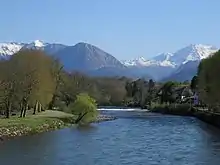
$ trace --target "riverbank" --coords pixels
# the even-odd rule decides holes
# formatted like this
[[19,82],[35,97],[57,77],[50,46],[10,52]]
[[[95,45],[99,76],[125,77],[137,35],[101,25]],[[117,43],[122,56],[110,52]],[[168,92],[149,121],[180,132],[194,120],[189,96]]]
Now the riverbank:
[[215,126],[219,128],[220,128],[220,114],[218,113],[210,112],[206,110],[204,110],[196,109],[194,113],[194,116],[202,121],[203,121],[210,124]]
[[172,104],[168,105],[164,104],[156,104],[149,107],[150,112],[156,113],[167,114],[173,115],[186,116],[192,116],[193,114],[193,112],[191,106],[188,104]]
[[[59,111],[54,111],[48,110],[35,115],[29,115],[25,118],[19,118],[16,116],[12,117],[9,119],[0,119],[0,141],[10,139],[21,136],[37,134],[39,133],[51,131],[58,129],[61,129],[69,126],[73,126],[75,122],[76,116],[75,116],[71,114]],[[100,114],[94,122],[95,123],[103,122],[104,121],[115,120],[116,118],[111,116],[101,115]]]
[[208,111],[208,109],[204,109],[197,107],[191,107],[190,105],[184,104],[180,104],[178,105],[167,105],[165,106],[161,105],[155,106],[155,107],[150,109],[150,112],[157,113],[173,115],[184,116],[192,116],[202,121],[217,127],[218,128],[220,128],[220,113],[216,113]]
[[9,119],[0,119],[0,141],[3,140],[9,139],[20,136],[30,135],[49,131],[58,129],[63,128],[74,123],[74,121],[75,117],[71,114],[66,113],[58,111],[46,111],[35,115],[29,115],[25,118],[19,118],[16,116]]

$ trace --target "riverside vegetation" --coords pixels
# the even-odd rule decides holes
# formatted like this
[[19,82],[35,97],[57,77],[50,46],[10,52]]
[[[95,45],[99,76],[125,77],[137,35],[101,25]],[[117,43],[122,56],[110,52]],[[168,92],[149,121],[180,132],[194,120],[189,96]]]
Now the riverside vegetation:
[[[78,72],[66,72],[59,60],[47,55],[43,52],[38,50],[22,50],[17,53],[7,60],[0,60],[0,137],[15,136],[40,132],[63,127],[69,124],[77,123],[78,124],[84,124],[96,121],[98,117],[97,105],[112,106],[123,106],[147,108],[154,112],[170,113],[180,115],[189,115],[192,109],[193,97],[196,93],[199,98],[199,106],[206,106],[210,112],[218,112],[220,103],[218,89],[220,85],[220,80],[217,75],[219,69],[220,55],[219,51],[209,58],[202,61],[198,68],[198,74],[193,78],[191,82],[186,81],[182,83],[174,82],[157,83],[152,80],[139,79],[135,80],[124,77],[90,77]],[[47,111],[48,109],[54,111]]]
[[[49,56],[38,50],[22,50],[17,53],[7,60],[0,61],[0,132],[0,139],[2,139],[13,136],[17,136],[41,132],[62,127],[68,124],[84,124],[96,121],[112,119],[110,118],[103,117],[98,117],[97,104],[103,103],[104,104],[109,104],[115,100],[110,96],[114,94],[114,90],[110,89],[112,85],[107,79],[103,78],[97,79],[88,77],[82,74],[75,72],[69,73],[63,70],[63,68],[59,61]],[[113,79],[109,81],[118,81],[117,85],[123,82],[121,81],[123,80]],[[53,110],[48,113],[47,109]],[[64,111],[59,113],[55,111]],[[118,90],[117,86],[115,89]]]
[[[150,109],[154,112],[158,112],[175,114],[188,115],[195,115],[203,120],[215,125],[220,126],[218,121],[220,116],[220,95],[219,91],[220,83],[220,79],[218,75],[218,72],[220,68],[219,64],[220,62],[220,50],[212,55],[208,58],[201,61],[199,65],[197,74],[192,79],[190,83],[186,83],[183,85],[173,82],[167,82],[160,88],[159,93],[155,94],[155,99],[157,95],[161,101],[155,101],[151,104]],[[198,97],[196,102],[194,104],[194,96]]]

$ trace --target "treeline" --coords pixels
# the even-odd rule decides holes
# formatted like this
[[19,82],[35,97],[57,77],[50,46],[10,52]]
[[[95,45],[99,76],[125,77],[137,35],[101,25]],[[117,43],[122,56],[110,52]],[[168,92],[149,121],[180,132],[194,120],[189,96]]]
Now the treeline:
[[161,83],[157,83],[152,80],[139,79],[135,80],[124,77],[114,77],[110,78],[106,77],[90,77],[78,72],[66,72],[63,68],[62,64],[51,56],[46,55],[44,52],[37,50],[23,50],[15,54],[8,60],[0,61],[0,113],[9,118],[11,114],[18,114],[19,112],[20,117],[25,117],[27,110],[33,110],[33,114],[49,109],[55,109],[63,111],[73,111],[68,109],[72,103],[74,103],[80,93],[86,93],[91,97],[95,99],[97,104],[103,106],[132,106],[145,108],[155,102],[162,103],[170,103],[175,102],[180,98],[182,89],[183,89],[190,84],[188,82],[180,83],[173,82]]
[[80,93],[86,93],[90,96],[95,99],[98,105],[123,105],[127,92],[125,88],[126,83],[131,80],[123,77],[121,78],[96,78],[87,76],[77,72],[66,72],[59,61],[39,50],[24,50],[15,54],[8,60],[0,61],[0,113],[9,118],[11,114],[15,114],[19,113],[20,117],[25,117],[27,110],[33,109],[33,114],[48,109],[68,110],[69,105],[74,102]]
[[187,98],[188,98],[194,95],[194,93],[191,88],[189,82],[180,83],[180,82],[169,81],[164,83],[157,83],[152,80],[146,81],[142,79],[138,79],[138,80],[131,82],[126,85],[128,99],[128,101],[130,97],[130,101],[131,105],[135,105],[138,107],[146,108],[150,108],[152,104],[165,104],[180,103],[184,103],[191,100],[189,100],[183,101],[182,97]]

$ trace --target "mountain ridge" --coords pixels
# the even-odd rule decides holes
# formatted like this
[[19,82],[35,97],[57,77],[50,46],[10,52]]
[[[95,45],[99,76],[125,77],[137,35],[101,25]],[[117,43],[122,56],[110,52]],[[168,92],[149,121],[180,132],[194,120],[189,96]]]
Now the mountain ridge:
[[211,45],[199,44],[191,44],[187,46],[180,49],[173,53],[162,53],[153,57],[149,59],[145,59],[144,57],[139,57],[132,60],[124,61],[123,60],[124,65],[131,67],[132,66],[152,66],[150,65],[159,66],[165,66],[176,67],[181,66],[179,65],[189,62],[187,61],[192,61],[201,60],[208,57],[210,54],[216,52],[218,49],[215,47]]
[[[166,79],[168,80],[170,79],[180,81],[183,79],[189,80],[190,78],[194,76],[195,71],[191,72],[189,69],[189,74],[185,74],[187,67],[193,68],[194,71],[198,66],[199,61],[208,57],[212,54],[218,51],[216,50],[219,50],[215,47],[210,45],[198,44],[191,44],[181,49],[180,49],[173,53],[162,53],[150,59],[146,59],[143,57],[137,58],[133,60],[123,62],[124,65],[130,68],[135,68],[138,70],[142,69],[149,73],[149,75],[153,77],[157,80],[162,80]],[[183,76],[181,78],[181,75],[176,73],[177,70],[180,74],[181,72]],[[191,62],[195,62],[190,65],[184,65]],[[151,70],[151,72],[150,73],[147,71]]]
[[[20,50],[28,49],[32,49],[41,50],[59,59],[63,63],[65,70],[76,70],[88,73],[88,74],[102,76],[113,76],[124,75],[134,77],[151,77],[157,81],[165,79],[175,79],[175,75],[178,75],[176,79],[178,81],[180,76],[182,80],[191,78],[190,74],[185,74],[187,67],[195,69],[197,66],[198,62],[192,63],[189,65],[187,65],[188,62],[199,61],[207,57],[218,50],[216,47],[210,45],[198,44],[191,44],[173,53],[162,53],[149,59],[145,59],[144,57],[140,57],[132,60],[124,61],[120,61],[116,58],[110,54],[101,49],[96,46],[84,42],[80,42],[76,44],[71,46],[57,43],[47,43],[40,40],[36,40],[29,43],[20,43],[12,42],[0,43],[0,59],[8,59],[12,55]],[[188,75],[185,77],[180,75],[181,75]]]

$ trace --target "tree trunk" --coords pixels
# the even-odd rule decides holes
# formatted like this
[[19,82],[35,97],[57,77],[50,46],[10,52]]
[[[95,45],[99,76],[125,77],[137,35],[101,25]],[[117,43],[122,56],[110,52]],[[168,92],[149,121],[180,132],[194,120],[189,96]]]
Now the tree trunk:
[[21,111],[20,116],[22,119],[24,108],[22,104],[21,103]]
[[50,109],[48,110],[52,110],[54,106],[56,97],[54,94],[53,96],[48,108]]
[[34,114],[35,116],[37,109],[38,111],[38,102],[37,100],[34,108],[33,116]]
[[38,108],[38,112],[41,112],[41,107],[42,109],[41,103],[39,103]]
[[11,107],[11,103],[8,101],[6,109],[6,118],[10,118]]
[[24,119],[26,117],[26,113],[28,106],[27,102],[24,107],[23,116]]
[[87,113],[86,111],[82,116],[81,113],[77,119],[76,118],[75,124],[78,124]]

